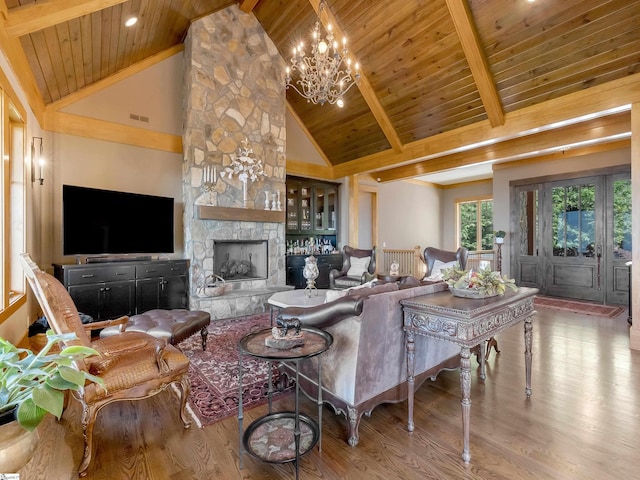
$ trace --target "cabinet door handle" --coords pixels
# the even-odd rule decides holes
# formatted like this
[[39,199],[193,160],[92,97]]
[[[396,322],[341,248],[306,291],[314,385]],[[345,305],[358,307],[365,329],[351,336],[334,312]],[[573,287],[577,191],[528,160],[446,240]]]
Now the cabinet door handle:
[[82,278],[91,278],[95,277],[95,274],[84,274],[83,273]]
[[146,273],[154,273],[157,271],[155,270],[145,270]]
[[118,276],[126,275],[126,273],[122,272],[116,272],[115,275]]

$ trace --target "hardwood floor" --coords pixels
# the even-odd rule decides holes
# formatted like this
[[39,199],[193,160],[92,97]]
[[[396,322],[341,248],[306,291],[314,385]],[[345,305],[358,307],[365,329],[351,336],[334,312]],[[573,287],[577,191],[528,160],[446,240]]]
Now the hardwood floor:
[[[459,377],[457,371],[442,373],[435,382],[426,382],[416,393],[415,432],[406,431],[406,402],[376,407],[371,416],[361,419],[359,445],[352,449],[345,441],[345,418],[335,416],[328,407],[324,411],[322,452],[314,450],[301,459],[300,479],[554,479],[619,479],[640,478],[640,352],[629,350],[626,313],[613,320],[562,312],[540,308],[534,322],[532,397],[527,401],[524,392],[524,345],[522,323],[499,335],[500,354],[488,360],[486,382],[480,383],[477,370],[472,370],[471,413],[471,464],[465,465],[461,459],[462,441]],[[244,469],[238,470],[238,443],[237,418],[230,418],[206,428],[181,429],[172,392],[165,392],[154,398],[134,403],[125,402],[108,406],[99,414],[94,435],[96,449],[86,479],[294,479],[294,466],[266,464],[244,455]],[[82,447],[77,405],[73,404],[58,422],[49,417],[39,428],[41,445],[35,457],[20,471],[22,480],[76,478]],[[265,405],[246,412],[245,425],[266,412]],[[278,401],[276,407],[293,408],[291,398]],[[307,400],[301,404],[313,415],[314,405]]]

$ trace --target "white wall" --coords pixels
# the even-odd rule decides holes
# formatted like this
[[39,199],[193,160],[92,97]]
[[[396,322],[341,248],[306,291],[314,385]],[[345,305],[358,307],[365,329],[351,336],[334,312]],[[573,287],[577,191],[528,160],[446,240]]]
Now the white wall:
[[[502,169],[494,171],[493,186],[494,214],[494,224],[507,231],[507,239],[510,237],[509,227],[510,223],[509,215],[510,209],[510,188],[509,183],[514,180],[533,179],[551,175],[559,175],[577,172],[585,172],[587,176],[589,170],[600,169],[620,165],[630,165],[631,159],[630,147],[618,150],[541,163],[529,163],[525,165]],[[502,249],[503,255],[502,270],[510,276],[510,257],[511,251],[508,239]]]
[[52,179],[55,186],[52,198],[52,263],[74,263],[74,257],[63,257],[62,252],[62,185],[67,184],[95,188],[170,197],[174,198],[174,258],[182,258],[184,245],[183,223],[182,172],[182,155],[144,148],[56,133],[53,137],[53,157],[56,161]]
[[286,148],[286,156],[287,160],[291,160],[318,165],[326,166],[326,163],[306,134],[299,124],[297,119],[290,112],[288,108],[285,115],[286,129],[286,137],[287,141]]
[[379,227],[378,240],[381,247],[386,244],[386,248],[399,249],[411,249],[419,244],[423,249],[427,246],[441,246],[442,216],[442,195],[440,190],[428,184],[411,181],[401,181],[378,185],[378,217]]
[[[51,232],[52,239],[49,263],[71,263],[75,258],[62,256],[62,185],[67,184],[128,192],[173,197],[175,204],[175,217],[174,258],[183,258],[184,242],[182,184],[182,154],[175,153],[63,134],[54,133],[50,135],[51,161],[51,186],[49,224],[44,228]],[[100,91],[65,108],[65,112],[130,126],[177,135],[182,135],[183,55],[179,53],[149,68]],[[128,117],[130,113],[149,116],[149,123],[132,120]]]
[[[96,93],[65,108],[64,112],[98,119],[116,123],[181,136],[182,132],[182,104],[184,75],[183,56],[181,52],[140,72]],[[131,119],[130,114],[147,117],[150,121],[146,122]]]

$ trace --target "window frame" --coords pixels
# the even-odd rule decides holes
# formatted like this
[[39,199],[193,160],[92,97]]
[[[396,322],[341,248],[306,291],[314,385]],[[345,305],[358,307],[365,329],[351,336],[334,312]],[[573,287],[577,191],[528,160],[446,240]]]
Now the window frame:
[[[0,70],[0,156],[2,163],[0,170],[0,207],[3,213],[3,219],[0,225],[2,235],[0,239],[0,255],[3,269],[0,273],[0,324],[16,313],[18,309],[26,303],[26,280],[22,274],[17,281],[12,274],[21,270],[18,254],[26,250],[26,233],[27,229],[26,202],[27,179],[26,172],[26,159],[27,115],[4,74]],[[18,232],[11,228],[16,220],[23,228]],[[16,197],[16,187],[19,191]],[[18,135],[15,128],[19,128]]]
[[[472,197],[457,199],[455,201],[456,223],[456,248],[461,248],[461,242],[462,227],[461,222],[461,205],[463,204],[476,203],[476,246],[482,247],[482,222],[481,224],[482,216],[482,203],[489,201],[493,204],[493,196],[489,194],[485,195],[481,195]],[[486,252],[492,250],[486,250],[476,249],[477,252]],[[493,218],[492,220],[492,230],[493,228]],[[493,210],[493,205],[492,206],[492,212]]]

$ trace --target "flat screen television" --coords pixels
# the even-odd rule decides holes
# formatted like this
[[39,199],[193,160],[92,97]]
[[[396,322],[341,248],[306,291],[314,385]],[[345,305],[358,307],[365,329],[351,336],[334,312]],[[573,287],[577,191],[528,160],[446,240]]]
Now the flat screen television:
[[90,188],[63,184],[63,213],[62,217],[63,229],[63,255],[147,254],[152,253],[162,254],[174,252],[174,198]]

